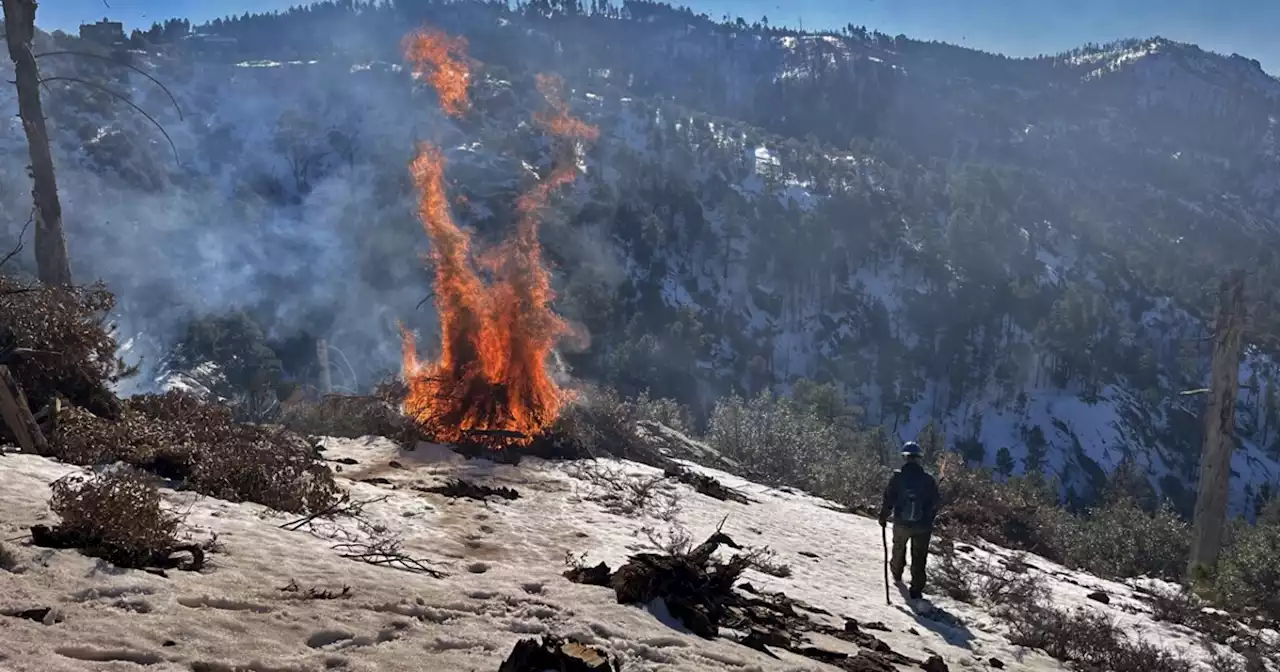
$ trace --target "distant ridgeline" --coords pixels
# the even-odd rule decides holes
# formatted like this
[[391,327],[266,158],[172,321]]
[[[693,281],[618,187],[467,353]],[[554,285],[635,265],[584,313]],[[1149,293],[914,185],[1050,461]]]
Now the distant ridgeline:
[[[73,248],[119,251],[128,268],[104,258],[80,261],[147,314],[169,315],[173,304],[245,309],[272,339],[307,333],[328,337],[366,381],[398,360],[396,319],[434,333],[418,251],[424,244],[405,167],[417,138],[444,137],[456,217],[487,243],[504,231],[528,166],[546,166],[551,154],[525,122],[539,103],[531,75],[547,71],[565,77],[573,111],[601,129],[600,141],[584,152],[577,189],[555,201],[541,240],[555,268],[556,308],[582,334],[562,353],[575,377],[690,403],[705,419],[716,398],[787,390],[799,378],[835,383],[860,413],[857,423],[903,438],[917,436],[929,422],[971,461],[1015,474],[1045,469],[1084,498],[1124,463],[1184,508],[1194,494],[1204,399],[1178,393],[1205,385],[1213,283],[1231,266],[1249,269],[1248,308],[1253,322],[1242,367],[1233,511],[1250,512],[1280,480],[1280,398],[1275,394],[1270,290],[1280,278],[1276,260],[1254,254],[1276,244],[1280,199],[1280,84],[1252,61],[1158,38],[1093,45],[1057,55],[1022,60],[848,26],[839,31],[807,32],[730,18],[722,21],[652,2],[465,3],[397,0],[383,3],[328,2],[272,14],[233,17],[198,26],[176,19],[130,35],[127,42],[184,103],[185,122],[165,110],[152,84],[134,77],[135,99],[165,124],[185,159],[179,168],[154,130],[119,103],[50,83],[60,181],[82,189],[68,206]],[[471,85],[477,116],[445,123],[400,66],[399,43],[406,28],[426,23],[465,37],[476,65]],[[165,255],[118,239],[117,221],[165,240]],[[201,222],[202,237],[172,229],[173,216]],[[110,23],[83,27],[82,38],[101,42]],[[147,197],[105,199],[102,183]],[[21,174],[22,152],[7,151],[6,171]],[[11,188],[0,196],[14,212],[24,194]]]

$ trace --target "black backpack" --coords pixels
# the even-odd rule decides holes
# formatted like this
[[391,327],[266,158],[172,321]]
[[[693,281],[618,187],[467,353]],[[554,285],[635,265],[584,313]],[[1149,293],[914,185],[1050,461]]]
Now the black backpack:
[[898,495],[895,510],[895,521],[910,524],[922,523],[926,519],[928,478],[927,474],[921,473],[911,473],[904,470],[899,472]]

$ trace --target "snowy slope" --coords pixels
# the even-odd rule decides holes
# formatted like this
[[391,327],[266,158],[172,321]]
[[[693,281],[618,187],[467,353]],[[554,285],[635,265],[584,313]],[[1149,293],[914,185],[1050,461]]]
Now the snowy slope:
[[[54,607],[45,623],[0,617],[0,670],[7,672],[63,672],[112,669],[189,670],[300,672],[314,670],[494,670],[518,638],[551,632],[594,643],[621,656],[626,670],[815,671],[833,669],[781,651],[777,660],[726,640],[704,641],[671,622],[661,606],[618,605],[611,590],[574,584],[561,577],[567,552],[615,565],[637,550],[652,550],[642,527],[666,528],[662,519],[618,517],[588,499],[593,487],[581,478],[582,464],[527,461],[516,467],[463,459],[444,448],[423,444],[414,452],[400,452],[387,439],[327,440],[327,457],[348,462],[339,478],[357,499],[382,499],[365,507],[365,520],[400,532],[409,555],[438,562],[448,576],[438,579],[340,558],[323,535],[358,529],[341,518],[313,534],[280,530],[292,517],[259,508],[164,490],[168,503],[187,513],[187,525],[197,542],[216,534],[221,549],[201,573],[170,572],[168,579],[139,571],[122,571],[70,551],[50,551],[10,542],[21,562],[13,572],[0,572],[0,608]],[[932,602],[960,619],[956,628],[916,616],[895,597],[893,606],[883,605],[880,531],[875,523],[803,494],[778,491],[703,469],[754,500],[752,504],[725,504],[678,486],[676,523],[700,540],[725,519],[724,531],[743,544],[770,546],[794,571],[786,580],[749,571],[747,579],[761,589],[781,591],[841,617],[883,622],[889,630],[875,633],[896,651],[922,659],[936,652],[954,669],[985,669],[994,657],[1012,671],[1060,670],[1059,664],[1034,652],[1013,650],[992,617],[936,595]],[[1131,633],[1195,657],[1201,651],[1193,633],[1175,631],[1154,621],[1129,587],[1073,573],[1033,557],[1031,564],[1050,579],[1056,604],[1103,610]],[[79,469],[32,456],[10,454],[0,457],[0,538],[17,538],[32,524],[51,521],[46,505],[50,482]],[[484,504],[414,491],[450,476],[519,490],[518,500]],[[294,581],[302,589],[351,590],[345,599],[300,599],[299,593],[280,590]],[[1114,596],[1109,607],[1084,598],[1099,588]],[[634,474],[653,471],[639,464],[616,465]],[[1009,555],[998,549],[979,550],[976,555]]]

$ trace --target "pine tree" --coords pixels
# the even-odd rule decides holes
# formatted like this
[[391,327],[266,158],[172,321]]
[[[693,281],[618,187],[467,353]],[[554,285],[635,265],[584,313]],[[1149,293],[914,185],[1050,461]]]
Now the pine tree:
[[1042,475],[1044,470],[1048,444],[1043,432],[1039,425],[1033,425],[1026,435],[1027,453],[1024,462],[1024,473],[1029,476]]
[[1262,397],[1257,367],[1250,367],[1250,372],[1246,384],[1249,389],[1250,401],[1250,405],[1252,409],[1252,416],[1256,427],[1261,415],[1261,407]]
[[1263,484],[1268,496],[1266,501],[1259,499],[1260,504],[1258,508],[1256,524],[1260,525],[1280,525],[1280,497],[1276,496],[1274,488],[1268,484]]
[[945,449],[945,437],[940,430],[934,419],[931,418],[921,431],[917,437],[917,442],[921,449],[923,454],[922,458],[925,464],[930,465],[936,464],[939,457]]
[[1119,463],[1108,479],[1101,498],[1104,503],[1113,504],[1125,501],[1132,501],[1148,512],[1154,512],[1158,504],[1158,496],[1148,476],[1139,466],[1133,458],[1126,456]]
[[982,441],[976,438],[968,438],[957,442],[957,448],[961,453],[966,463],[980,468],[985,462],[986,458],[986,449]]
[[1280,418],[1280,399],[1277,398],[1276,390],[1276,381],[1269,375],[1264,396],[1263,421],[1263,437],[1261,443],[1265,445],[1269,444],[1269,438],[1270,430],[1275,427]]
[[997,451],[995,469],[997,474],[1007,479],[1012,476],[1015,466],[1011,453],[1008,447],[1002,447]]

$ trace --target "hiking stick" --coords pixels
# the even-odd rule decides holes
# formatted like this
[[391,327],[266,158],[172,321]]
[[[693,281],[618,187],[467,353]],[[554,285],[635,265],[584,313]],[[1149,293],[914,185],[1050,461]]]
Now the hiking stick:
[[884,551],[884,564],[883,562],[886,605],[891,605],[890,593],[889,570],[889,557],[887,539],[887,533],[886,528],[882,525],[882,544]]

